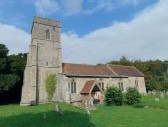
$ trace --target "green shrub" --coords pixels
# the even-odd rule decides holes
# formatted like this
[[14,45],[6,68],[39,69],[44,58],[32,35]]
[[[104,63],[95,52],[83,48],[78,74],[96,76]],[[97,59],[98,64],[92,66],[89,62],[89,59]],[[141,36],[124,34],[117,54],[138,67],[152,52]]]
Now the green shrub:
[[48,97],[48,100],[51,100],[53,97],[54,91],[55,93],[56,85],[57,82],[56,79],[57,81],[56,76],[55,74],[51,74],[47,76],[46,81],[46,89]]
[[128,88],[128,89],[125,95],[125,103],[129,105],[133,105],[137,104],[141,102],[141,96],[139,92],[136,88]]
[[115,87],[110,87],[106,90],[105,95],[105,101],[107,105],[118,105],[116,106],[122,105],[123,101],[123,96],[122,91]]

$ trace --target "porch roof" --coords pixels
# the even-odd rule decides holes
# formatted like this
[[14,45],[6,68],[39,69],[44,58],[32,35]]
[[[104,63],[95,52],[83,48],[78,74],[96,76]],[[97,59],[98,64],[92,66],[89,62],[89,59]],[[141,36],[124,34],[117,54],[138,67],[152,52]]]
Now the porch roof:
[[[98,85],[94,82],[97,82],[94,80],[90,80],[86,82],[80,93],[83,94],[87,94],[91,93],[91,92],[93,89],[95,85]],[[99,87],[98,86],[98,88],[99,88]]]

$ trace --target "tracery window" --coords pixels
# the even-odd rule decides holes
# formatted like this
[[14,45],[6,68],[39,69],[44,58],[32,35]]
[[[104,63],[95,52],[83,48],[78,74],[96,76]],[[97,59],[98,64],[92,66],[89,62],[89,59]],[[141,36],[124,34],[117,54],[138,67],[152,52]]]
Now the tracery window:
[[73,78],[70,84],[71,89],[70,87],[71,90],[71,93],[76,93],[76,83],[74,79]]

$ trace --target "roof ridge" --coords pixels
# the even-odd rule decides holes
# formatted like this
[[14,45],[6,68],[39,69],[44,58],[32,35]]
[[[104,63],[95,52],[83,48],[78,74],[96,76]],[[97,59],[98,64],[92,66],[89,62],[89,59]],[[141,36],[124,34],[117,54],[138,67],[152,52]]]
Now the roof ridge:
[[64,64],[69,64],[73,65],[71,64],[76,65],[80,65],[93,66],[106,66],[104,65],[97,65],[89,64],[85,64],[73,63],[61,63]]
[[130,65],[118,65],[114,64],[116,65],[112,64],[108,64],[106,65],[113,66],[118,66],[131,67],[135,67],[133,65],[129,66]]
[[144,74],[135,67],[133,65],[133,67],[137,72],[138,70],[138,74],[139,72],[142,76],[146,76]]
[[111,69],[107,63],[106,67],[111,71],[113,72],[111,73],[115,73],[113,74],[118,75],[118,73],[116,73],[112,68]]

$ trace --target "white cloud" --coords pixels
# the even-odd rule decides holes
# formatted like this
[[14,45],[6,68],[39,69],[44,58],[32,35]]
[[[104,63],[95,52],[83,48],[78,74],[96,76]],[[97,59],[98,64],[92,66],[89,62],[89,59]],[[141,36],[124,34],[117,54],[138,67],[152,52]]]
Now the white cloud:
[[65,33],[62,35],[63,41],[62,39],[63,45],[63,59],[65,62],[90,63],[94,63],[94,64],[102,62],[107,62],[113,59],[118,59],[123,55],[128,57],[131,59],[144,59],[142,60],[151,59],[168,59],[168,35],[167,37],[168,29],[168,18],[167,14],[168,10],[168,1],[164,0],[159,0],[161,1],[154,5],[144,10],[137,15],[132,21],[126,22],[117,22],[112,25],[108,27],[98,29],[85,36],[80,38],[77,34],[73,33]]
[[18,28],[17,28],[14,26],[0,23],[0,43],[2,43],[6,45],[10,51],[9,53],[12,54],[23,53],[27,52],[29,47],[30,41],[30,34],[29,34],[22,30]]
[[64,11],[66,15],[71,15],[81,12],[82,8],[83,0],[62,0],[62,6]]
[[114,4],[113,0],[94,0],[87,3],[92,4],[93,7],[92,7],[88,9],[83,10],[83,13],[86,14],[92,14],[98,11],[103,10],[108,11],[112,11],[115,7],[115,2]]
[[125,6],[130,5],[135,6],[139,4],[145,0],[88,0],[88,4],[91,5],[92,5],[92,7],[84,10],[83,11],[84,14],[92,14],[101,10],[109,12],[110,11],[114,11],[112,10],[117,9],[123,6]]
[[55,14],[58,10],[59,12],[59,6],[57,2],[53,0],[36,0],[35,3],[36,10],[37,14],[44,16],[49,15]]
[[[95,13],[99,11],[111,11],[115,9],[119,8],[123,6],[130,5],[136,5],[145,0],[63,0],[59,1],[53,0],[36,0],[35,3],[36,10],[37,14],[41,15],[43,16],[56,14],[56,12],[58,12],[62,14],[62,15],[69,16],[77,14],[91,14]],[[33,0],[32,2],[34,2]]]

